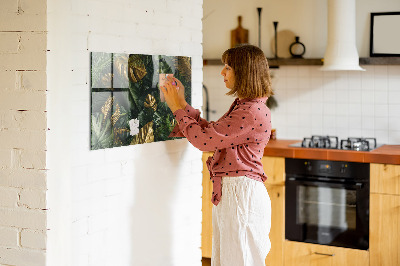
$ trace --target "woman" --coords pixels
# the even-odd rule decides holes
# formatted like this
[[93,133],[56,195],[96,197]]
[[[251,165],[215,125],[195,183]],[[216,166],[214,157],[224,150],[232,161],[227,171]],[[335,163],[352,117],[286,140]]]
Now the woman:
[[270,111],[266,105],[267,97],[272,94],[268,64],[265,56],[259,48],[251,45],[244,45],[226,50],[222,56],[222,61],[225,65],[221,72],[226,86],[229,90],[227,95],[232,95],[237,97],[226,114],[215,122],[208,122],[200,117],[200,111],[194,109],[184,100],[184,89],[182,83],[174,78],[170,78],[162,89],[167,103],[178,123],[171,136],[185,136],[192,145],[203,151],[214,151],[214,155],[208,159],[207,164],[213,184],[213,193],[212,197],[213,207],[213,240],[212,265],[233,266],[238,265],[265,265],[265,259],[270,249],[269,235],[271,219],[271,203],[266,189],[263,183],[266,179],[261,162],[264,149],[269,140],[271,127]]

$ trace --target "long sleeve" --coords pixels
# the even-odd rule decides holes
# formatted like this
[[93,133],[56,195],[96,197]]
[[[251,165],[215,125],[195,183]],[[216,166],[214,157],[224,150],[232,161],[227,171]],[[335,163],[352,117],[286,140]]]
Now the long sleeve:
[[223,117],[217,122],[210,123],[206,126],[189,115],[184,110],[180,109],[175,112],[174,115],[178,123],[180,131],[191,143],[194,146],[202,151],[209,151],[219,149],[230,148],[234,149],[234,147],[254,140],[250,135],[250,131],[254,130],[256,120],[248,108],[237,108],[227,115]]
[[[193,107],[188,104],[187,104],[185,108],[183,109],[189,117],[193,118],[194,120],[198,122],[200,126],[204,127],[208,126],[209,122],[206,120],[200,117],[200,112],[198,109],[194,109]],[[185,137],[185,136],[180,130],[179,125],[176,125],[169,135],[169,137]]]
[[215,206],[220,202],[222,194],[221,183],[223,177],[232,176],[245,176],[263,182],[267,179],[261,162],[264,149],[268,142],[271,128],[271,124],[270,111],[266,105],[267,97],[264,98],[235,100],[228,111],[216,122],[208,122],[199,116],[200,112],[189,106],[175,111],[174,116],[178,123],[176,130],[182,137],[186,137],[191,144],[202,151],[214,151],[214,155],[207,160],[207,167],[210,172],[210,179],[213,184],[212,202]]

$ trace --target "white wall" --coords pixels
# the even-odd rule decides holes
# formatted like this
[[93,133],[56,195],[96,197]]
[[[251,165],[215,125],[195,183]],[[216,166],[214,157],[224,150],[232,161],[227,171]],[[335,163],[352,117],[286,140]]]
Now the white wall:
[[[279,40],[277,41],[290,44],[285,48],[278,45],[278,54],[283,49],[289,49],[289,45],[295,40],[286,40],[286,36],[298,35],[306,47],[306,52],[304,56],[307,58],[320,58],[324,56],[327,38],[327,0],[283,0],[279,1],[269,0],[255,0],[251,1],[231,0],[204,0],[203,37],[204,35],[204,58],[220,58],[222,53],[230,46],[230,31],[236,28],[238,24],[237,17],[242,15],[242,26],[249,30],[249,44],[258,45],[258,15],[257,8],[262,7],[261,20],[261,47],[267,57],[274,56],[273,48],[274,42],[274,30],[273,21],[279,21],[277,31],[285,32]],[[377,12],[400,11],[400,2],[397,0],[384,0],[380,1],[372,0],[356,0],[356,39],[357,47],[360,57],[369,57],[370,12]],[[288,52],[284,52],[289,56]]]
[[[277,137],[283,139],[300,139],[314,135],[336,135],[340,138],[355,137],[376,137],[380,144],[400,144],[400,138],[400,66],[388,66],[368,65],[363,67],[368,71],[362,72],[341,71],[337,72],[321,72],[318,66],[282,66],[271,71],[273,77],[273,87],[279,107],[272,111],[272,124],[277,130]],[[243,15],[243,27],[250,29],[250,43],[257,45],[258,17],[256,7],[263,6],[263,29],[269,29],[262,32],[262,49],[268,57],[272,55],[271,49],[267,44],[273,36],[272,20],[279,20],[278,30],[290,29],[300,36],[307,48],[306,57],[323,57],[326,45],[326,21],[327,1],[281,1],[272,3],[272,1],[252,2],[249,9],[249,2],[234,1],[228,4],[233,6],[232,11],[226,8],[226,1],[213,1],[205,0],[203,25],[204,43],[204,58],[219,58],[223,51],[230,47],[229,31],[236,27],[236,16]],[[357,47],[361,57],[369,57],[369,12],[400,11],[400,2],[391,0],[377,2],[371,0],[365,1],[357,0]],[[224,95],[227,92],[220,74],[222,66],[204,66],[204,82],[210,93],[210,109],[217,112],[210,115],[210,120],[216,120],[227,110],[233,99]]]
[[202,23],[202,0],[153,0],[149,1],[129,0],[73,0],[69,1],[56,0],[48,2],[48,101],[48,169],[48,190],[49,226],[47,265],[54,265],[201,265],[201,190],[202,172],[201,153],[188,144],[186,139],[109,149],[90,151],[90,69],[89,52],[94,51],[192,56],[192,97],[195,108],[202,105]]
[[308,57],[316,57],[322,50],[327,37],[324,31],[327,25],[326,18],[327,14],[326,1],[316,0],[304,0],[300,1],[292,0],[283,0],[279,1],[267,0],[244,1],[238,0],[221,0],[217,1],[209,0],[204,0],[204,7],[203,29],[204,43],[204,58],[220,58],[222,53],[230,46],[230,31],[236,28],[238,24],[237,17],[242,15],[242,26],[249,31],[249,44],[258,45],[258,7],[262,7],[261,20],[261,48],[268,58],[273,55],[272,46],[273,48],[274,30],[273,21],[279,21],[277,31],[290,31],[301,37],[300,40],[306,45]]
[[46,1],[40,0],[33,5],[28,1],[0,1],[0,8],[0,265],[44,265],[46,258],[46,153],[46,38]]

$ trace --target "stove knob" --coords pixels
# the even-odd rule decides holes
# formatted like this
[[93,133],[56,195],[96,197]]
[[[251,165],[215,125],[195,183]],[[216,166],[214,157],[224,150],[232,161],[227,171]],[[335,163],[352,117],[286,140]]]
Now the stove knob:
[[347,164],[342,164],[340,171],[341,174],[344,174],[345,173],[347,168]]
[[312,169],[311,163],[310,162],[306,162],[305,164],[306,166],[306,170],[310,172]]

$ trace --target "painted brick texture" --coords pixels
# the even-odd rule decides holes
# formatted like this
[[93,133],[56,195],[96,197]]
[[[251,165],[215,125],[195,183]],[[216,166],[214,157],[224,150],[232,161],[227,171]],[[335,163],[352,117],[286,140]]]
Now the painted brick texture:
[[47,84],[47,143],[46,165],[48,169],[47,184],[48,231],[47,236],[47,264],[63,266],[76,265],[201,265],[201,153],[189,145],[186,139],[101,150],[90,151],[90,86],[90,52],[105,52],[180,55],[192,57],[192,104],[198,109],[202,104],[202,0],[152,0],[148,1],[128,0],[105,0],[99,1],[79,0],[63,1],[48,1]]
[[42,0],[32,2],[23,0],[17,1],[5,0],[0,3],[0,96],[0,261],[0,265],[45,265],[45,244],[47,224],[46,203],[46,140],[47,121],[46,114],[46,48],[47,44],[46,21],[46,1]]
[[202,0],[102,1],[47,1],[3,0],[0,5],[0,79],[0,192],[0,265],[149,265],[148,258],[152,257],[151,265],[201,265],[200,243],[201,201],[201,153],[182,140],[97,151],[89,151],[90,66],[89,51],[96,51],[177,55],[192,56],[192,105],[199,108],[202,104]]

